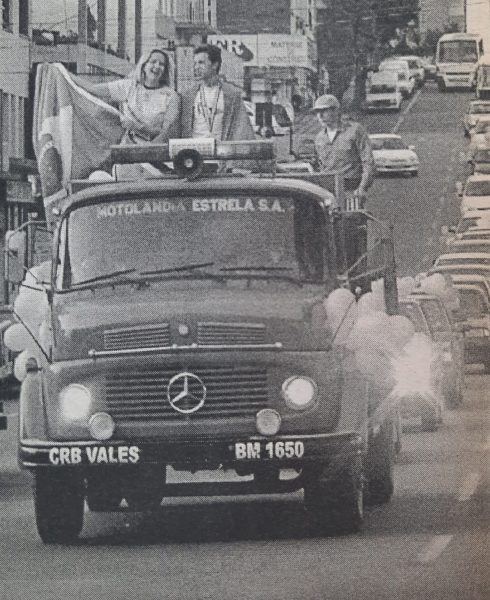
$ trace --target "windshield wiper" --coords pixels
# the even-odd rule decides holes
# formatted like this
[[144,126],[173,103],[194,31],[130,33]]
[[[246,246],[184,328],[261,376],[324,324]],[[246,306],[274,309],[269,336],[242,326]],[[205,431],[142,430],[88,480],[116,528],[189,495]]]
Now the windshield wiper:
[[148,275],[156,275],[177,272],[182,272],[202,268],[213,266],[216,263],[212,262],[205,262],[201,263],[197,263],[172,267],[157,270],[145,271],[139,273],[143,276]]
[[75,283],[70,286],[71,288],[94,283],[107,280],[123,275],[136,272],[135,267],[130,269],[120,270],[98,276]]

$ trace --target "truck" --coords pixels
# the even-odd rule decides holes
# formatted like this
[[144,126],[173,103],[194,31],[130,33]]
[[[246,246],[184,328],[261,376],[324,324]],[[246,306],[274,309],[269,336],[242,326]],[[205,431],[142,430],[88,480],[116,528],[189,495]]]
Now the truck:
[[373,73],[366,83],[366,87],[365,110],[369,111],[374,110],[392,110],[399,111],[402,103],[402,95],[399,87],[397,74],[390,71],[381,71]]
[[[379,412],[384,392],[353,368],[350,352],[335,345],[336,332],[326,318],[324,299],[339,288],[368,289],[370,279],[384,275],[387,308],[390,315],[398,311],[392,242],[386,231],[368,254],[366,232],[380,223],[354,203],[345,201],[348,182],[320,174],[275,176],[272,142],[219,142],[210,154],[199,139],[195,147],[187,140],[179,140],[181,150],[170,152],[168,145],[113,147],[114,162],[173,163],[174,172],[150,179],[117,181],[71,181],[63,208],[57,211],[47,281],[38,281],[38,294],[45,307],[35,346],[26,363],[20,396],[19,464],[33,473],[35,515],[38,532],[44,543],[71,543],[81,534],[85,499],[91,511],[157,510],[165,497],[285,493],[303,489],[308,518],[319,531],[354,532],[362,526],[364,501],[387,502],[392,495],[397,414],[392,405]],[[270,174],[213,173],[204,159],[212,157],[272,164]]]
[[436,80],[439,91],[444,92],[456,89],[474,89],[476,85],[476,73],[478,62],[484,53],[483,36],[478,33],[468,33],[449,33],[442,35],[439,39],[437,44],[435,61],[436,67]]

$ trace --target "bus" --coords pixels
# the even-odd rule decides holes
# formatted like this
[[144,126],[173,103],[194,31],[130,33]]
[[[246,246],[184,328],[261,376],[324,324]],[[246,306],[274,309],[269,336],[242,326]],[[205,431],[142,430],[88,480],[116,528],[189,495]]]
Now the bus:
[[473,89],[476,84],[476,74],[478,62],[484,52],[482,35],[470,33],[450,33],[442,35],[438,42],[436,53],[436,80],[440,91],[444,92],[452,88],[466,88]]

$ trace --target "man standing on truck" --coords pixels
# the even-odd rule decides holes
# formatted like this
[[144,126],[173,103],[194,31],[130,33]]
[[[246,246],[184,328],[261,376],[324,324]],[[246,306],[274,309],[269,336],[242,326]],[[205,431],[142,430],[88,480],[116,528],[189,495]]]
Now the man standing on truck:
[[342,117],[340,104],[336,97],[326,93],[317,99],[312,110],[317,116],[322,128],[315,139],[315,150],[318,163],[321,171],[331,173],[338,172],[343,174],[347,189],[354,189],[354,195],[361,198],[365,197],[367,192],[373,181],[375,170],[375,165],[371,146],[367,132],[358,122]]
[[207,44],[194,49],[194,76],[197,82],[182,95],[182,137],[213,137],[218,140],[228,141],[233,140],[255,139],[255,135],[247,114],[241,95],[241,90],[227,82],[220,80],[219,73],[222,61],[220,48],[216,46]]

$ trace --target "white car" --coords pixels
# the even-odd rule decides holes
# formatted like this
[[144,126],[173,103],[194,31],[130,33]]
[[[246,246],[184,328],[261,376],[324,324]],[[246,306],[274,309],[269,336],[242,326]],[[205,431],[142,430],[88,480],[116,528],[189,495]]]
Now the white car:
[[470,144],[469,151],[475,150],[478,148],[490,148],[490,116],[485,115],[479,118],[476,123],[474,127],[470,131]]
[[402,95],[398,84],[397,73],[386,71],[371,74],[366,83],[366,95],[364,108],[368,111],[375,110],[392,110],[399,111],[402,103]]
[[463,120],[464,135],[469,136],[479,119],[490,118],[490,101],[476,100],[471,100],[468,105]]
[[447,242],[447,249],[449,253],[478,253],[482,252],[490,254],[490,239],[466,239],[468,238],[459,238],[453,239]]
[[392,57],[398,60],[403,60],[407,62],[410,71],[410,75],[414,80],[416,87],[422,87],[425,82],[425,72],[424,65],[420,57],[413,55],[408,55],[406,56],[400,56]]
[[464,213],[460,219],[454,232],[458,235],[466,232],[470,230],[473,231],[479,229],[483,230],[490,229],[490,211],[471,210]]
[[408,64],[405,60],[399,60],[390,59],[380,62],[379,71],[389,71],[396,72],[398,77],[398,84],[403,96],[408,97],[412,95],[414,91],[415,85],[414,78],[410,75],[410,71]]
[[407,146],[400,136],[395,134],[373,134],[369,136],[372,146],[377,173],[408,173],[414,176],[418,175],[419,165],[419,160],[417,155],[413,146]]
[[481,210],[490,210],[490,175],[477,173],[468,177],[468,178],[461,194],[461,205],[460,207],[462,215],[468,211]]
[[490,278],[490,254],[483,252],[473,253],[472,251],[467,253],[459,253],[443,254],[438,257],[429,271],[428,274],[439,273],[446,273],[450,275],[461,274],[473,274],[483,276],[488,279]]

